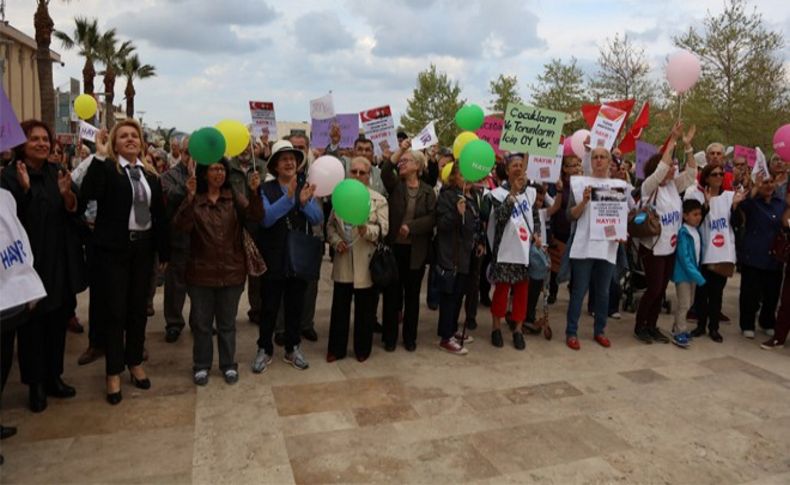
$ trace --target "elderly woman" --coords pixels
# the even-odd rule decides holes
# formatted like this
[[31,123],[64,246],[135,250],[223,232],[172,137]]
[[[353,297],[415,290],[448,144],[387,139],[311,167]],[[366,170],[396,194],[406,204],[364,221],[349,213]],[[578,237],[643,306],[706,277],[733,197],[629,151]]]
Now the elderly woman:
[[150,389],[151,383],[142,367],[147,317],[147,297],[153,268],[154,252],[158,253],[160,266],[164,267],[169,258],[168,232],[162,189],[157,175],[151,166],[143,164],[143,134],[140,125],[130,118],[116,124],[108,135],[103,129],[96,139],[96,152],[81,186],[82,199],[97,201],[97,212],[93,236],[96,264],[103,269],[97,276],[91,297],[101,301],[105,343],[107,400],[112,406],[122,401],[120,374],[128,366],[132,383],[139,389]]
[[[190,238],[190,250],[185,273],[186,284],[191,303],[189,320],[193,336],[193,379],[196,385],[206,385],[213,360],[212,326],[216,323],[219,357],[219,367],[228,385],[238,381],[237,364],[235,360],[236,332],[235,323],[239,300],[243,291],[247,273],[242,231],[246,219],[260,221],[263,217],[262,201],[258,196],[248,200],[244,195],[234,193],[227,178],[229,167],[224,159],[208,166],[200,165],[186,183],[187,195],[174,216],[173,223],[175,228],[188,234]],[[256,192],[260,185],[260,175],[254,172],[249,179],[248,184],[251,191]]]
[[356,157],[351,160],[349,172],[350,176],[367,186],[370,195],[371,205],[368,220],[365,224],[355,226],[342,220],[334,211],[330,214],[327,229],[329,243],[335,250],[333,266],[333,277],[334,283],[327,354],[327,363],[346,358],[352,298],[354,302],[354,354],[359,362],[364,362],[371,354],[376,307],[375,306],[377,289],[373,285],[369,268],[370,260],[379,241],[383,240],[389,229],[388,201],[380,194],[369,187],[371,174],[371,165],[369,159],[362,157]]
[[496,347],[503,347],[504,343],[501,331],[501,323],[507,312],[509,296],[512,290],[512,319],[515,323],[513,334],[513,345],[518,350],[524,350],[526,345],[522,331],[523,323],[526,317],[529,280],[528,268],[530,248],[531,244],[541,245],[539,234],[536,230],[539,226],[538,214],[535,209],[536,191],[534,187],[528,187],[525,172],[525,156],[521,154],[513,154],[506,158],[505,167],[507,180],[501,186],[490,193],[491,211],[487,228],[489,245],[492,249],[492,258],[490,276],[495,285],[491,307],[492,323],[491,343]]
[[47,125],[37,120],[27,120],[20,125],[27,140],[16,148],[16,166],[9,166],[2,171],[0,185],[12,194],[17,206],[17,215],[29,237],[35,269],[43,283],[48,295],[33,309],[29,323],[20,327],[18,331],[19,364],[23,383],[29,385],[29,406],[32,412],[42,412],[47,406],[47,397],[70,398],[76,395],[75,389],[62,380],[67,321],[73,296],[84,289],[84,265],[78,230],[79,217],[78,202],[70,175],[56,164],[48,163],[52,148],[52,134]]
[[554,196],[561,195],[560,202],[560,208],[551,216],[551,231],[552,239],[549,245],[549,253],[551,257],[551,278],[549,288],[548,303],[552,304],[556,302],[557,295],[559,288],[558,276],[560,269],[561,261],[571,234],[571,222],[568,217],[567,210],[571,187],[570,178],[575,175],[582,175],[583,173],[580,159],[574,155],[563,156],[560,178],[560,184],[556,184],[554,188]]
[[440,291],[439,300],[439,313],[438,334],[440,338],[439,347],[452,354],[463,355],[467,353],[467,349],[463,347],[463,338],[471,338],[457,333],[458,321],[460,314],[462,301],[468,285],[472,253],[475,249],[476,232],[479,226],[479,207],[471,192],[471,184],[466,183],[460,173],[459,164],[453,164],[449,177],[438,198],[436,210],[437,228],[436,263],[433,270]]
[[724,171],[723,166],[716,164],[707,164],[700,173],[700,187],[691,187],[686,192],[684,199],[695,198],[703,205],[703,221],[700,228],[701,236],[702,267],[700,271],[707,284],[696,289],[694,304],[697,315],[697,328],[691,332],[691,337],[699,337],[705,334],[707,330],[711,339],[719,343],[723,341],[719,329],[723,292],[728,277],[732,275],[736,258],[733,224],[739,219],[739,213],[735,211],[747,193],[742,189],[736,192],[723,189]]
[[422,152],[411,150],[409,140],[405,139],[391,160],[385,160],[382,169],[382,180],[389,195],[389,220],[391,229],[387,235],[386,242],[391,245],[398,264],[399,280],[384,290],[383,327],[383,340],[386,350],[390,352],[395,350],[398,338],[398,313],[405,307],[403,315],[403,343],[407,351],[414,351],[416,347],[417,329],[419,318],[419,296],[431,238],[434,230],[436,197],[433,188],[420,179],[420,175],[426,168],[426,157]]
[[[680,194],[695,183],[697,171],[691,143],[696,129],[692,126],[683,138],[686,157],[686,169],[676,178],[672,155],[677,139],[682,133],[682,124],[676,123],[672,130],[671,135],[664,153],[655,155],[648,160],[644,169],[645,179],[641,187],[641,200],[643,204],[650,204],[655,208],[661,223],[661,231],[659,236],[637,239],[640,257],[644,268],[647,287],[639,303],[634,330],[635,338],[647,344],[655,342],[668,343],[670,339],[657,328],[657,321],[661,310],[662,300],[673,271],[678,232],[682,224],[682,201]],[[688,335],[673,335],[676,344],[687,345]]]
[[289,259],[300,257],[289,253],[288,236],[290,232],[301,232],[310,235],[310,226],[320,224],[323,219],[321,207],[313,196],[315,185],[297,183],[297,167],[304,161],[304,153],[294,147],[289,141],[281,140],[274,144],[267,166],[274,179],[263,184],[261,188],[264,211],[263,226],[258,238],[259,249],[268,269],[263,276],[261,287],[262,311],[257,353],[251,367],[254,373],[264,372],[272,361],[273,351],[272,339],[280,306],[284,304],[285,344],[285,362],[300,370],[305,370],[310,366],[300,348],[300,323],[308,281],[293,273],[289,267]]
[[593,212],[590,206],[592,187],[589,183],[600,182],[604,185],[615,189],[626,190],[627,185],[624,181],[608,178],[612,155],[606,148],[596,147],[590,153],[591,178],[572,178],[568,206],[569,219],[574,221],[573,235],[569,254],[571,267],[571,294],[567,312],[566,335],[566,345],[573,350],[580,350],[580,345],[577,334],[582,303],[592,281],[596,289],[594,300],[595,317],[594,322],[594,340],[603,347],[611,347],[611,342],[605,335],[609,305],[609,290],[613,272],[615,268],[619,242],[614,240],[592,238]]

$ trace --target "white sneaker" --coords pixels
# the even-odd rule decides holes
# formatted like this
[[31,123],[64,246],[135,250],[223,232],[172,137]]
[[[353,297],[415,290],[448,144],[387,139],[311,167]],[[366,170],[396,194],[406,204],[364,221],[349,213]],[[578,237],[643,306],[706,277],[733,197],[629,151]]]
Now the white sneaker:
[[743,336],[748,339],[754,339],[755,337],[755,332],[752,330],[744,330],[742,333]]
[[615,312],[610,315],[609,314],[609,318],[620,320],[622,317],[620,312]]

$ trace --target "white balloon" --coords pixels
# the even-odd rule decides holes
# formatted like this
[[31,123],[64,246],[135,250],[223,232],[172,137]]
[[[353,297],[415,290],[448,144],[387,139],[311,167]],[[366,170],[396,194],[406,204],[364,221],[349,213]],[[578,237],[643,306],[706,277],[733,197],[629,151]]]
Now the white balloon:
[[316,186],[314,195],[318,197],[324,197],[330,195],[334,189],[345,177],[345,169],[343,163],[335,157],[328,155],[324,155],[315,160],[309,167],[307,182],[312,185]]
[[672,89],[681,94],[689,90],[697,83],[701,74],[701,66],[698,57],[694,54],[688,51],[683,50],[669,56],[666,72],[666,77]]
[[571,137],[571,146],[572,150],[577,157],[583,158],[586,150],[584,145],[585,141],[590,134],[590,131],[585,129],[580,129],[575,132]]

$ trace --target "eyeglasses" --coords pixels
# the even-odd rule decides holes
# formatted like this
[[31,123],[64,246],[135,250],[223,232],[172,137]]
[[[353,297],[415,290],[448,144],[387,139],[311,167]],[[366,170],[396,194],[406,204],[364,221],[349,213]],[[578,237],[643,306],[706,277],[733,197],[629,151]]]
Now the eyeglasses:
[[306,146],[294,145],[293,148],[294,148],[301,151],[306,151],[307,149],[307,147]]
[[712,151],[708,153],[712,156],[717,155],[723,155],[723,152]]
[[369,172],[364,170],[359,170],[354,169],[350,170],[350,172],[352,175],[360,176],[367,175],[369,174]]
[[721,177],[723,176],[723,172],[713,172],[708,175],[711,177]]
[[208,168],[208,171],[223,172],[225,172],[225,168],[224,167],[220,165],[221,166],[213,166]]

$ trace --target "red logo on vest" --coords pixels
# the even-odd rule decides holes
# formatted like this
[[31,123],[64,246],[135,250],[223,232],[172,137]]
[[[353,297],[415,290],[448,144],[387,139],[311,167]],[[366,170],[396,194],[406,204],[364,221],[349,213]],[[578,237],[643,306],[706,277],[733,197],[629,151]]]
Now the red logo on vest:
[[670,243],[672,247],[675,247],[677,243],[677,235],[673,235],[671,239]]
[[527,241],[529,237],[528,230],[523,226],[519,228],[519,236],[522,241]]
[[717,234],[712,238],[712,243],[714,246],[719,248],[724,246],[725,242],[725,237],[721,234]]

